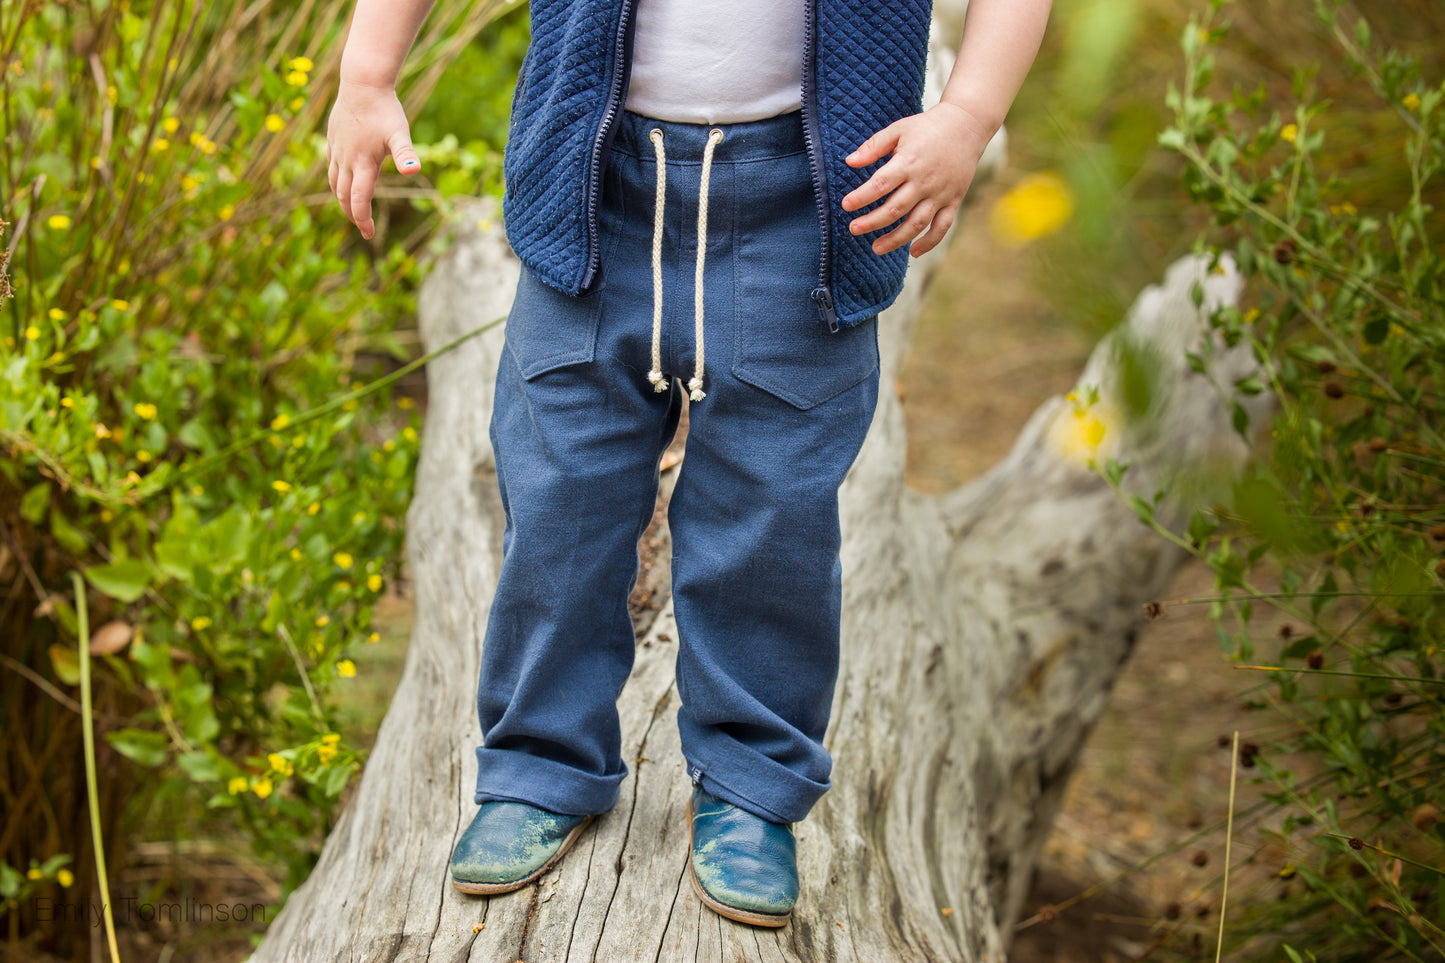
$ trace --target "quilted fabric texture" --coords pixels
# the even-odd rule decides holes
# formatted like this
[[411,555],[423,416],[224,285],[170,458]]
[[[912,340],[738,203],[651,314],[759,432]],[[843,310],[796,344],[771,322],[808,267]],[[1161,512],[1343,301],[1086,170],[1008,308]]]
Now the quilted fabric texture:
[[[570,294],[582,294],[589,265],[586,185],[591,183],[593,146],[604,117],[613,79],[615,41],[625,0],[532,0],[530,7],[532,38],[516,93],[504,166],[504,213],[509,241],[520,258],[550,285]],[[909,256],[905,248],[880,257],[869,248],[877,233],[855,238],[846,226],[853,215],[841,211],[841,199],[868,177],[872,169],[854,170],[843,159],[877,130],[920,109],[932,0],[816,0],[818,31],[814,93],[821,130],[832,259],[830,286],[840,326],[859,323],[890,305],[901,288]]]

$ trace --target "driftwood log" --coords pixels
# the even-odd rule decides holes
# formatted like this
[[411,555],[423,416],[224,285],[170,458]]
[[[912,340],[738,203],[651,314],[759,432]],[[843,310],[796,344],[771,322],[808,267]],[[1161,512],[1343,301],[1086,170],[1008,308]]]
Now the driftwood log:
[[[479,730],[474,701],[485,622],[499,564],[502,524],[488,436],[491,387],[501,343],[500,328],[473,338],[429,364],[429,407],[406,547],[417,602],[413,634],[400,684],[358,787],[308,881],[294,893],[252,958],[254,962],[511,961],[1000,961],[1079,749],[1098,717],[1142,620],[1142,605],[1163,591],[1183,553],[1142,525],[1119,496],[1067,452],[1078,421],[1068,400],[1055,397],[1034,413],[1008,457],[987,474],[943,497],[924,496],[904,486],[904,421],[894,385],[935,258],[916,263],[902,298],[879,321],[884,388],[870,436],[842,491],[845,586],[842,669],[827,741],[835,757],[834,788],[798,828],[802,896],[792,924],[777,931],[728,922],[700,905],[686,879],[685,775],[675,724],[675,630],[667,591],[665,523],[647,535],[637,665],[619,701],[629,775],[618,807],[591,827],[556,870],[531,887],[491,899],[459,894],[447,881],[449,851],[471,817]],[[1237,298],[1241,281],[1230,266],[1213,271],[1188,258],[1138,300],[1125,327],[1157,355],[1158,391],[1146,422],[1107,425],[1099,454],[1130,462],[1123,487],[1148,497],[1191,457],[1206,455],[1227,468],[1247,458],[1216,387],[1251,370],[1247,353],[1222,351],[1208,377],[1188,371],[1183,354],[1206,330],[1188,292],[1197,278],[1207,309]],[[422,290],[421,329],[429,351],[506,313],[518,267],[483,205]],[[1111,337],[1103,340],[1080,377],[1080,385],[1099,385],[1107,405],[1118,377]]]

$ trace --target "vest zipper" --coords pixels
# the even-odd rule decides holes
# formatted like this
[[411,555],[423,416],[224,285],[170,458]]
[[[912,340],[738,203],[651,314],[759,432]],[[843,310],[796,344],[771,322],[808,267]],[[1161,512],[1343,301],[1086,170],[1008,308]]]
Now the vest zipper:
[[829,224],[826,173],[821,147],[821,130],[815,98],[817,59],[817,0],[805,0],[805,20],[807,33],[802,82],[802,112],[805,141],[808,151],[821,230],[821,247],[818,285],[809,295],[818,309],[821,320],[827,323],[830,332],[837,332],[839,327],[829,285],[831,278],[831,234]]
[[610,147],[615,131],[613,122],[620,107],[630,69],[633,26],[630,16],[634,0],[623,0],[614,47],[614,59],[611,82],[603,120],[598,129],[593,145],[586,198],[586,216],[588,231],[588,258],[580,286],[581,293],[586,293],[594,283],[600,270],[600,248],[598,218],[604,159]]

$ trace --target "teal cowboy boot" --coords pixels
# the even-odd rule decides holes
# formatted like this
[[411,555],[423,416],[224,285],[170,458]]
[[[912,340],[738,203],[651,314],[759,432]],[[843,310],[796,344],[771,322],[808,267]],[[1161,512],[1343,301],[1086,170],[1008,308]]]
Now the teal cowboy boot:
[[795,840],[792,826],[772,823],[708,793],[696,784],[688,808],[691,839],[689,874],[693,887],[704,904],[714,911],[733,920],[766,927],[781,927],[789,921],[798,893]]
[[483,802],[471,823],[459,838],[450,861],[450,873],[454,887],[464,893],[490,895],[516,890],[535,880],[557,863],[594,817],[557,814],[525,803],[506,801]]

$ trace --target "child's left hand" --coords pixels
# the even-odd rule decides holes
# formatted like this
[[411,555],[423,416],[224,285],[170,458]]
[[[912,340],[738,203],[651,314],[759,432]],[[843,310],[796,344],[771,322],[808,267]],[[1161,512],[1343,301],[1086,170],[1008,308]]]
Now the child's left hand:
[[973,178],[980,158],[994,131],[965,108],[944,100],[924,112],[900,119],[872,136],[845,160],[851,167],[865,167],[890,154],[892,158],[842,201],[842,209],[852,212],[887,196],[882,206],[851,221],[850,230],[856,235],[878,230],[901,220],[893,230],[873,242],[872,251],[881,255],[912,242],[910,253],[916,258],[933,249],[944,237]]

